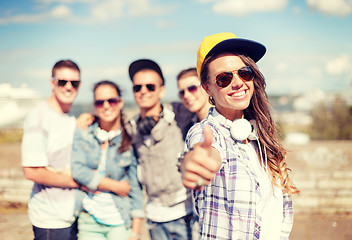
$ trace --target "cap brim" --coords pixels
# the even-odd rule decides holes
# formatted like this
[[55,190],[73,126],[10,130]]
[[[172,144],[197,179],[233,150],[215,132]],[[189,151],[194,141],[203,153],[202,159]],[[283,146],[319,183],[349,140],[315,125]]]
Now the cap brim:
[[208,53],[205,58],[212,55],[222,52],[234,52],[244,54],[250,57],[254,62],[258,62],[265,54],[266,50],[266,47],[260,43],[251,40],[238,38],[234,38],[232,39],[228,39],[221,42],[214,46]]

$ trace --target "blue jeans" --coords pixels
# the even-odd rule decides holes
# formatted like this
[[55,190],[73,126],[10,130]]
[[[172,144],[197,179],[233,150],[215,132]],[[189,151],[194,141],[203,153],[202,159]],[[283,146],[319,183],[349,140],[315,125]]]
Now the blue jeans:
[[192,238],[192,226],[193,218],[192,214],[186,216],[172,221],[166,222],[155,222],[148,219],[148,225],[150,236],[152,240],[191,240]]
[[40,228],[33,226],[34,238],[34,240],[77,240],[77,220],[73,225],[67,228],[53,229],[48,229]]

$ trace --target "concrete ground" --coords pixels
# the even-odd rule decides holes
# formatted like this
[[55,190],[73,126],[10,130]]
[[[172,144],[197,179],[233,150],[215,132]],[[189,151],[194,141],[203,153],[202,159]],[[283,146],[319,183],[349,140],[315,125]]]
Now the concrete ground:
[[[352,216],[342,215],[331,216],[321,215],[300,215],[296,216],[294,226],[290,238],[292,240],[352,240]],[[27,215],[25,209],[14,209],[10,211],[8,209],[6,213],[0,211],[0,239],[13,240],[18,240],[33,239],[33,235],[30,223]],[[144,227],[142,236],[142,240],[149,240],[148,233]]]

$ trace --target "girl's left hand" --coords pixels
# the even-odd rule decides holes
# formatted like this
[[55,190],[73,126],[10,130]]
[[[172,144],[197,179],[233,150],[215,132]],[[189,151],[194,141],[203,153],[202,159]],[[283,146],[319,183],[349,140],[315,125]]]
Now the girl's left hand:
[[131,237],[130,235],[129,240],[140,240],[141,238],[140,234],[133,232],[132,231]]

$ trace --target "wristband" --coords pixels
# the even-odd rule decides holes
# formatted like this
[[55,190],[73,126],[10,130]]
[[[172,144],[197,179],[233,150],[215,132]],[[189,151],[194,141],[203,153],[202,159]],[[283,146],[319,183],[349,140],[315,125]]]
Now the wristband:
[[193,147],[191,147],[191,148],[181,154],[181,155],[178,159],[177,166],[178,172],[182,173],[181,168],[181,166],[183,159],[187,153],[193,150]]
[[135,238],[140,239],[141,235],[139,233],[133,232],[131,234],[132,239],[133,238]]

